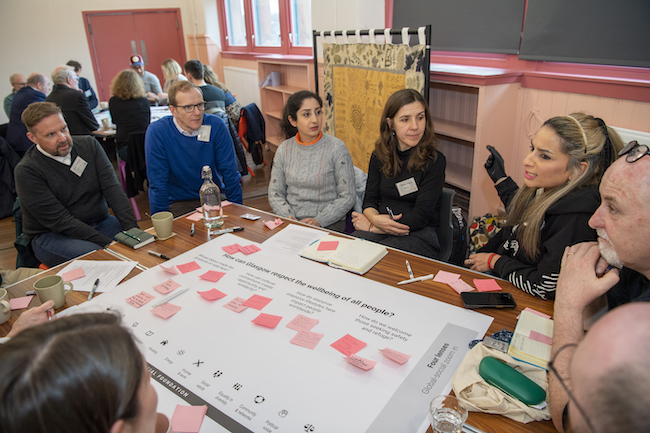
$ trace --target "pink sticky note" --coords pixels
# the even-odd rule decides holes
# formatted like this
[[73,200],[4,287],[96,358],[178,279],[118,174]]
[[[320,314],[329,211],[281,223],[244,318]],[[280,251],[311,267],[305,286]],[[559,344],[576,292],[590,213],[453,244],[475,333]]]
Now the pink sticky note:
[[187,263],[179,265],[176,266],[179,271],[183,274],[191,272],[195,270],[201,269],[199,265],[194,261],[192,261]]
[[169,274],[176,275],[181,274],[175,266],[164,266],[163,264],[159,264],[159,267]]
[[233,244],[233,245],[221,247],[227,253],[231,255],[232,255],[239,252],[240,250],[240,246],[237,244]]
[[270,328],[275,328],[282,319],[282,317],[280,316],[273,315],[261,313],[258,317],[251,321],[258,325]]
[[182,286],[171,279],[168,279],[168,280],[153,287],[155,290],[164,295],[165,295],[171,292],[177,288]]
[[207,410],[207,405],[199,406],[187,406],[177,405],[171,420],[171,430],[176,433],[198,433],[200,429]]
[[494,291],[498,291],[503,290],[494,279],[473,279],[474,284],[479,292]]
[[[221,207],[225,207],[231,205],[232,203],[226,200],[223,200],[221,203]],[[204,209],[200,206],[196,208],[197,213],[198,212],[202,212],[203,210]],[[219,208],[219,206],[214,206],[214,209],[218,210]]]
[[453,289],[459,294],[465,292],[473,291],[474,287],[471,286],[464,281],[460,279],[453,281],[448,281],[446,284],[450,286]]
[[186,219],[193,221],[198,221],[202,219],[202,214],[198,212],[195,212],[186,217]]
[[258,310],[262,310],[266,305],[272,301],[273,299],[258,295],[253,295],[241,305],[248,307]]
[[175,314],[180,311],[181,307],[169,303],[165,303],[151,310],[152,313],[164,319],[167,319]]
[[301,314],[299,314],[285,326],[296,331],[309,331],[317,324],[319,320],[310,318]]
[[243,305],[243,304],[246,300],[242,298],[238,297],[237,297],[226,304],[222,306],[228,309],[239,313],[239,312],[243,311],[249,307]]
[[127,303],[137,308],[139,308],[147,303],[153,299],[155,297],[143,291],[139,293],[126,299]]
[[244,246],[240,246],[240,251],[245,254],[247,255],[252,254],[256,252],[261,251],[261,249],[255,245],[251,244],[251,245]]
[[85,273],[82,268],[77,268],[70,271],[66,272],[62,274],[62,277],[64,281],[72,281],[74,280],[85,276]]
[[409,360],[411,356],[397,351],[389,348],[386,348],[379,350],[384,356],[393,361],[401,365],[405,364]]
[[11,306],[11,310],[23,309],[27,308],[33,297],[34,296],[23,296],[25,297],[14,298],[9,300],[10,306]]
[[324,334],[314,333],[316,332],[306,331],[302,330],[297,332],[296,336],[290,341],[290,343],[313,350],[317,345],[323,337]]
[[224,276],[225,274],[224,272],[220,272],[211,270],[199,276],[202,279],[213,282],[216,282]]
[[376,365],[376,361],[369,360],[356,355],[350,355],[347,359],[348,363],[356,367],[365,371],[372,369]]
[[552,345],[552,341],[553,341],[552,337],[550,337],[536,331],[531,330],[529,336],[530,339],[536,341],[544,343],[550,345]]
[[338,246],[339,242],[337,241],[323,241],[319,243],[317,250],[320,251],[329,251],[336,250]]
[[275,229],[283,223],[282,219],[278,218],[274,219],[276,220],[270,221],[264,221],[265,226],[271,230]]
[[367,345],[366,343],[355,338],[348,334],[345,335],[345,336],[331,344],[331,348],[332,347],[347,357],[357,352]]
[[202,291],[196,292],[199,294],[204,298],[209,301],[212,301],[220,299],[226,296],[227,295],[218,290],[213,288],[212,290],[206,291],[200,292]]
[[451,281],[456,281],[460,278],[460,274],[459,274],[448,272],[441,270],[436,275],[433,280],[435,282],[447,283]]
[[[528,307],[527,307],[521,312],[526,311],[532,313],[536,315],[544,318],[549,319],[552,317],[548,315],[533,309]],[[517,319],[519,319],[520,315],[519,316],[518,314]]]

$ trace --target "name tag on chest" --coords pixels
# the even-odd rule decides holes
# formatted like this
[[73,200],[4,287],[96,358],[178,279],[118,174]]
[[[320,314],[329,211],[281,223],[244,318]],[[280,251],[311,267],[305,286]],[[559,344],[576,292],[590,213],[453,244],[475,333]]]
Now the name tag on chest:
[[397,183],[396,187],[400,196],[401,197],[412,193],[418,191],[417,185],[413,177],[405,180]]
[[79,177],[81,177],[85,169],[88,164],[85,160],[78,156],[77,156],[75,160],[71,166],[70,171],[71,171]]
[[210,140],[211,126],[212,125],[202,125],[199,130],[198,140],[200,141],[207,142]]

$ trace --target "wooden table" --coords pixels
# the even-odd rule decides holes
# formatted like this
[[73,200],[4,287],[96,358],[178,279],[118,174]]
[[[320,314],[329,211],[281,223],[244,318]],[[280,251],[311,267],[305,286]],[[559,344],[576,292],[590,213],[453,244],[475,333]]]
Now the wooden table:
[[[464,281],[471,284],[474,277],[485,278],[484,274],[396,250],[389,249],[389,253],[372,269],[363,277],[461,307],[462,303],[460,296],[445,284],[428,281],[412,283],[396,287],[397,282],[408,278],[405,261],[409,261],[414,272],[418,275],[433,273],[443,270],[460,274]],[[173,229],[177,235],[165,241],[157,241],[137,250],[118,243],[111,244],[107,249],[88,254],[84,259],[103,260],[136,260],[140,264],[125,279],[138,275],[142,268],[154,267],[165,260],[146,253],[149,249],[173,258],[209,240],[208,231],[201,222],[195,222],[195,236],[190,236],[192,221],[183,217],[175,219]],[[554,303],[533,297],[521,291],[506,281],[500,280],[499,284],[515,298],[518,306],[514,309],[483,309],[479,311],[494,318],[488,334],[505,328],[513,331],[519,314],[526,306],[552,316]],[[256,242],[262,242],[276,233],[278,229],[271,231],[264,225],[263,220],[276,219],[275,215],[245,206],[234,204],[224,208],[224,213],[228,216],[222,229],[237,226],[244,227],[244,231],[236,233],[240,237]],[[486,432],[556,432],[551,421],[535,422],[524,425],[501,416],[473,412],[469,414],[468,423]],[[40,277],[58,272],[65,264],[11,286],[8,290],[11,298],[21,296],[28,290],[32,290],[32,284]],[[67,296],[63,309],[87,300],[87,295],[82,292],[73,292]],[[22,310],[12,313],[12,318],[6,323],[0,326],[0,335],[5,335]],[[251,221],[240,217],[246,213],[262,216],[256,221]],[[35,296],[30,306],[40,305],[40,301]],[[285,224],[297,222],[285,219]]]

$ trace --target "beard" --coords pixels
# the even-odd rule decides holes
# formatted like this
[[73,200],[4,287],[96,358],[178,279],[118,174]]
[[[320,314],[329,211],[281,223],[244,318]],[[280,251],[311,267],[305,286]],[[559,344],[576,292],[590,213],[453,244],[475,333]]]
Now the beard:
[[617,253],[613,247],[611,242],[605,230],[600,228],[596,230],[599,237],[599,246],[601,255],[610,265],[620,269],[624,266]]

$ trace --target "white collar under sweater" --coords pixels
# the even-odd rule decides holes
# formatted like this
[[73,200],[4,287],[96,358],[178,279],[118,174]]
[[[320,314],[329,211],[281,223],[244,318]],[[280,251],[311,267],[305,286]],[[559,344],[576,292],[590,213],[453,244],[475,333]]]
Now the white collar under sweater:
[[44,150],[39,144],[36,144],[36,148],[43,154],[48,157],[66,165],[69,166],[71,165],[71,151],[72,147],[71,145],[70,150],[66,156],[56,156],[52,155]]

